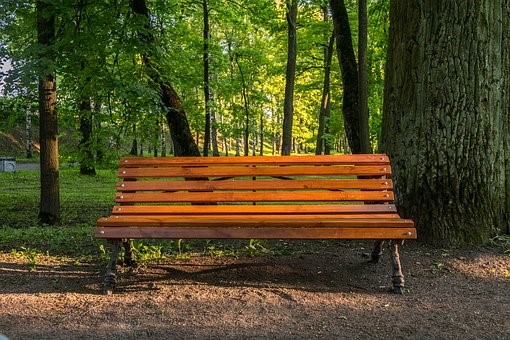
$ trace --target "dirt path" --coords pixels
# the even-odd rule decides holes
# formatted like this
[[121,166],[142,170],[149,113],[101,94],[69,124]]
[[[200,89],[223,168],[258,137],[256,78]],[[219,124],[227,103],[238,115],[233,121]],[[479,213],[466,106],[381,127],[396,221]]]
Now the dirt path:
[[138,269],[133,273],[122,273],[116,293],[112,296],[99,295],[100,268],[95,264],[77,264],[40,259],[36,271],[29,271],[23,260],[7,254],[0,255],[0,332],[12,339],[181,339],[189,338],[256,339],[260,338],[293,339],[327,338],[366,339],[376,338],[387,339],[427,338],[432,339],[510,339],[510,257],[495,249],[448,252],[407,243],[402,254],[408,290],[404,297],[388,294],[390,269],[387,255],[380,265],[369,264],[362,255],[369,246],[365,243],[349,242],[337,244],[338,251],[319,255],[231,258],[193,257],[189,260],[171,261]]

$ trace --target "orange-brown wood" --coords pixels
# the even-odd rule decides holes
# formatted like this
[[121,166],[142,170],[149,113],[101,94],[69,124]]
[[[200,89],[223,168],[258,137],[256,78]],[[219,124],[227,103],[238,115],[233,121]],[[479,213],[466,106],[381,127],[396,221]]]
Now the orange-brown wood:
[[364,205],[360,204],[352,205],[343,204],[343,205],[330,204],[331,205],[235,205],[208,205],[192,206],[188,205],[154,206],[145,205],[141,206],[115,206],[112,211],[112,214],[129,214],[133,215],[158,214],[174,215],[197,214],[212,215],[216,214],[245,215],[247,216],[265,214],[265,215],[276,214],[375,214],[396,214],[396,207],[392,204],[380,204]]
[[[118,176],[124,181],[117,183],[117,206],[113,207],[112,216],[98,220],[95,235],[101,238],[217,238],[338,239],[412,239],[417,237],[413,221],[400,218],[392,202],[394,197],[392,180],[385,178],[391,175],[391,167],[387,155],[329,155],[325,156],[223,157],[179,157],[148,158],[138,157],[122,158]],[[206,203],[206,205],[192,205],[192,203]]]
[[268,156],[222,157],[125,157],[120,160],[120,167],[150,167],[173,166],[194,166],[225,165],[229,166],[240,165],[272,165],[313,164],[322,165],[341,164],[345,165],[352,164],[388,164],[389,160],[387,156],[383,154],[365,154],[361,155],[322,155],[312,156],[308,155],[300,156]]
[[142,203],[165,202],[299,202],[320,201],[324,202],[329,201],[393,201],[394,197],[393,192],[389,191],[385,192],[375,191],[361,191],[359,192],[186,192],[164,193],[121,193],[116,195],[116,202],[121,203]]
[[141,216],[137,215],[125,216],[113,216],[98,220],[98,226],[123,227],[135,226],[142,227],[180,227],[184,228],[205,227],[205,226],[213,228],[230,226],[235,228],[252,227],[286,227],[290,228],[299,227],[356,227],[360,228],[377,227],[393,228],[400,227],[413,227],[414,223],[410,220],[402,219],[385,218],[381,219],[363,219],[359,218],[349,219],[338,218],[333,215],[325,215],[321,216],[313,215],[270,215],[240,216],[227,216],[223,215],[217,216],[196,216],[192,215],[178,216],[147,215]]
[[391,167],[388,165],[377,166],[367,165],[356,166],[350,165],[340,166],[286,166],[282,167],[278,166],[256,167],[180,167],[170,168],[120,168],[117,175],[121,178],[145,178],[152,177],[156,178],[173,177],[198,178],[223,177],[237,176],[242,177],[265,176],[346,176],[383,176],[391,174]]
[[149,227],[144,228],[128,227],[98,227],[95,232],[95,236],[99,238],[110,238],[117,239],[121,238],[140,239],[153,238],[176,239],[290,239],[416,239],[416,232],[414,228],[387,228],[381,227],[359,228],[355,227],[333,228],[322,227],[320,228],[292,228],[284,227],[272,228],[268,227],[248,228],[230,228],[221,226],[214,228],[209,227],[187,228],[171,228]]
[[160,181],[117,182],[116,186],[118,191],[124,192],[133,191],[165,191],[196,190],[208,191],[215,190],[274,190],[325,189],[329,190],[350,189],[377,190],[391,190],[392,186],[392,181],[388,179],[324,179],[320,180],[314,179],[308,180],[293,180],[289,181],[281,180],[232,180],[210,181],[178,181],[174,180]]

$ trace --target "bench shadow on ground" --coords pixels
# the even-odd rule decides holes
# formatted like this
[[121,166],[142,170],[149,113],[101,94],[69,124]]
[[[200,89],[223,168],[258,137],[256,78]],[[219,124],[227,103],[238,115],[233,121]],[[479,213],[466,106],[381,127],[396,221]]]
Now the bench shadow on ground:
[[[190,263],[173,263],[169,261],[159,264],[150,264],[132,269],[118,266],[118,279],[115,293],[120,294],[141,291],[157,290],[164,286],[199,285],[226,287],[264,288],[271,287],[286,288],[317,292],[334,292],[371,291],[374,285],[379,286],[378,280],[384,281],[388,288],[391,282],[391,272],[389,266],[383,263],[377,264],[370,263],[365,257],[350,262],[334,256],[307,255],[303,256],[260,257],[217,260],[201,256]],[[101,294],[101,285],[103,278],[104,268],[96,263],[55,265],[37,265],[35,270],[30,270],[28,264],[0,262],[0,294],[41,293],[66,293]]]
[[[391,271],[388,265],[371,263],[366,259],[360,259],[354,262],[343,262],[337,258],[310,255],[303,257],[268,257],[244,258],[222,263],[194,264],[187,264],[153,265],[147,268],[139,268],[122,275],[115,291],[120,294],[143,290],[157,290],[160,286],[167,285],[177,286],[182,285],[201,285],[223,287],[261,288],[285,288],[313,292],[380,292],[381,285],[386,285],[389,291],[391,280]],[[373,290],[374,285],[379,289]]]

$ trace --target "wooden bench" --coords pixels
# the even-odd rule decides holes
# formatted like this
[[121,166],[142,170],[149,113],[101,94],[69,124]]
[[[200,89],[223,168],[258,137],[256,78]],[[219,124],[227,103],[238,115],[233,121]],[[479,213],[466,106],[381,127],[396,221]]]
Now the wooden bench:
[[110,258],[104,281],[104,292],[108,294],[113,291],[118,254],[121,246],[125,247],[125,264],[133,265],[129,239],[371,239],[377,240],[371,259],[377,261],[382,252],[382,240],[390,240],[394,291],[401,293],[404,283],[397,246],[404,240],[417,238],[413,221],[400,218],[392,202],[394,198],[390,164],[387,155],[374,155],[281,156],[144,158],[134,157],[121,159],[117,177],[123,179],[117,185],[116,203],[111,216],[98,219],[95,237],[107,239],[110,243]]

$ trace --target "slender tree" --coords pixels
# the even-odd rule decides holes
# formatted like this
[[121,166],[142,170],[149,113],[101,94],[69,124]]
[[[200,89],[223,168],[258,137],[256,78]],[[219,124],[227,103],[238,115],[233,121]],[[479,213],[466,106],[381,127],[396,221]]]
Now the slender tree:
[[[39,220],[41,224],[55,225],[60,222],[59,170],[58,137],[58,132],[56,102],[56,88],[55,71],[44,66],[39,77],[39,82],[38,86],[39,98],[40,131],[39,135],[40,143],[40,180],[41,182]],[[41,54],[40,60],[43,65],[53,60],[51,48],[55,38],[55,9],[51,1],[40,0],[36,2],[38,43]]]
[[145,0],[131,0],[130,5],[133,12],[143,18],[145,26],[137,31],[141,41],[145,46],[143,57],[143,62],[147,70],[149,76],[154,84],[158,85],[161,102],[167,112],[166,116],[171,133],[175,156],[200,156],[200,152],[191,132],[184,108],[177,93],[170,83],[162,79],[161,72],[157,67],[158,63],[151,60],[154,56],[151,51],[155,49],[156,42],[151,28],[149,11]]
[[284,116],[282,136],[282,148],[281,155],[290,155],[292,147],[292,132],[294,108],[294,89],[296,68],[297,48],[297,22],[298,0],[288,0],[287,3],[286,17],[288,26],[288,31],[286,80],[285,87],[284,110]]
[[343,96],[342,109],[344,120],[344,125],[346,133],[352,153],[362,153],[360,131],[360,119],[358,103],[358,76],[357,67],[352,40],[351,30],[347,11],[344,0],[329,0],[332,16],[336,41],[336,48],[341,71],[343,87]]
[[358,0],[358,99],[359,121],[360,147],[361,153],[372,153],[372,150],[370,142],[369,125],[368,90],[368,76],[367,61],[368,39],[368,25],[367,0]]
[[211,94],[210,88],[209,65],[209,43],[210,39],[209,16],[208,0],[202,0],[203,12],[203,65],[204,73],[203,78],[204,104],[205,110],[205,128],[204,135],[203,156],[207,157],[209,152],[210,147],[211,135],[211,114],[212,106],[210,94]]
[[[334,32],[330,38],[327,47],[324,47],[324,70],[323,89],[319,114],[319,124],[318,128],[316,145],[315,154],[320,155],[322,151],[325,146],[324,134],[326,130],[326,120],[330,113],[330,83],[331,65],[333,52],[334,40]],[[327,10],[325,9],[323,10],[325,22],[328,16]]]

